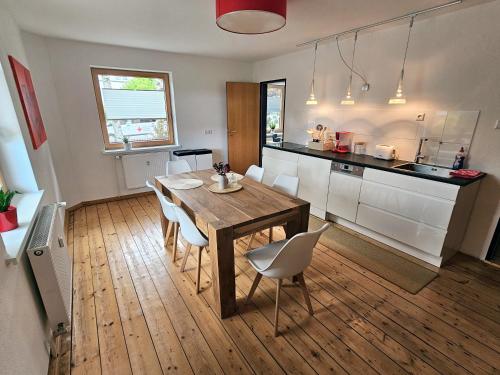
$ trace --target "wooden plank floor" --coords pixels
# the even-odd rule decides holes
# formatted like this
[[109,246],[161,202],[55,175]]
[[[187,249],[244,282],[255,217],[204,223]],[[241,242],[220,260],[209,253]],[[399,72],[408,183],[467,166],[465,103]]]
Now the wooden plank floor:
[[[274,282],[263,277],[251,305],[241,305],[256,274],[243,257],[247,239],[237,242],[236,253],[237,297],[240,303],[239,315],[220,321],[209,305],[212,298],[209,255],[203,253],[202,294],[196,295],[194,285],[196,262],[191,256],[185,273],[179,271],[180,259],[171,263],[171,244],[168,250],[164,249],[159,218],[158,203],[152,195],[81,208],[69,215],[68,246],[74,261],[73,322],[71,344],[66,340],[60,344],[63,349],[57,364],[51,363],[51,374],[84,374],[212,374],[260,373],[351,374],[487,374],[500,373],[500,270],[463,255],[458,255],[440,272],[440,276],[416,295],[410,294],[322,245],[316,247],[312,265],[305,273],[315,313],[314,317],[309,316],[300,289],[288,287],[281,292],[280,337],[273,337]],[[257,235],[254,247],[268,240],[262,235]],[[180,256],[186,247],[179,241]],[[276,230],[276,238],[284,235]]]

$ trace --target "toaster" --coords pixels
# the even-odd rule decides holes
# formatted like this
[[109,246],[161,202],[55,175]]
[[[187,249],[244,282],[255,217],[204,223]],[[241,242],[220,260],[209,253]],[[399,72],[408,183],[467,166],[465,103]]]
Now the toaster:
[[387,160],[391,160],[395,159],[395,157],[396,151],[394,146],[393,145],[389,145],[378,144],[375,148],[375,152],[374,157],[380,159]]

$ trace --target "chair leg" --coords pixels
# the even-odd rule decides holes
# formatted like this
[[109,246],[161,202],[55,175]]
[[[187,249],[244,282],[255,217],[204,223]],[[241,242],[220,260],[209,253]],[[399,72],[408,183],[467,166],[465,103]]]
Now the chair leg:
[[199,294],[200,292],[200,283],[201,265],[201,260],[203,247],[199,246],[198,249],[198,258],[197,270],[196,289],[196,293]]
[[303,292],[305,301],[307,305],[310,316],[311,315],[315,314],[314,313],[310,299],[310,297],[308,291],[303,274],[304,273],[299,273],[301,274],[297,275],[298,281]]
[[279,333],[278,330],[278,326],[279,306],[279,302],[280,292],[282,284],[282,279],[278,279],[277,281],[276,300],[275,316],[274,323],[274,336],[277,337]]
[[257,273],[250,290],[246,300],[244,304],[248,304],[253,296],[254,293],[262,277],[262,274],[258,273]]
[[180,270],[182,272],[184,272],[188,257],[192,246],[190,245],[192,244],[188,244],[186,248],[182,263]]
[[164,244],[167,248],[168,247],[168,243],[171,235],[172,229],[172,225],[173,225],[171,221],[169,221],[168,224],[165,238],[164,239]]
[[173,244],[172,258],[172,262],[175,262],[176,260],[177,251],[178,243],[179,225],[180,224],[176,222],[173,226],[174,235]]
[[254,239],[255,235],[255,233],[252,233],[246,249],[246,251],[250,250],[251,249],[251,245]]
[[273,241],[273,227],[270,227],[269,230],[269,243],[272,243]]

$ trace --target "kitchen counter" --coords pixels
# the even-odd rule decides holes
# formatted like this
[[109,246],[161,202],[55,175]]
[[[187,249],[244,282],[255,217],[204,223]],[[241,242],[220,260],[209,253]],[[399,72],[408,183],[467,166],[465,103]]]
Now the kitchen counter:
[[264,147],[272,148],[299,154],[316,157],[343,163],[364,167],[382,170],[416,177],[426,179],[462,186],[468,185],[484,177],[487,174],[483,173],[474,179],[449,178],[445,178],[437,176],[420,174],[410,171],[392,168],[400,164],[410,163],[410,161],[400,160],[381,160],[368,155],[359,155],[351,153],[342,154],[340,153],[334,153],[331,151],[321,151],[307,148],[306,146],[294,143],[285,142],[281,144],[264,145]]

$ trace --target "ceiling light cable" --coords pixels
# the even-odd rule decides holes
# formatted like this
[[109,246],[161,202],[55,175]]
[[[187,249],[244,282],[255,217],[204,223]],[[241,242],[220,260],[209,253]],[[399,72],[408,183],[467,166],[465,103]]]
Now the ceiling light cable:
[[405,69],[405,66],[407,58],[408,49],[410,41],[411,34],[414,22],[415,16],[412,16],[410,20],[405,50],[401,72],[395,96],[390,98],[388,104],[406,104],[406,99],[403,92],[403,85]]
[[404,75],[405,65],[406,63],[408,50],[410,39],[411,34],[414,22],[415,16],[411,17],[411,18],[408,32],[406,46],[404,56],[402,69],[401,76],[401,80],[403,80]]
[[315,96],[314,88],[315,80],[316,61],[317,53],[318,43],[315,43],[314,56],[313,69],[313,73],[311,85],[311,91],[309,96],[307,100],[306,101],[306,105],[314,105],[318,104],[317,100]]
[[[345,60],[341,51],[339,43],[339,38],[337,37],[336,39],[338,52],[341,59],[345,66],[353,73],[360,77],[363,81],[365,85],[369,83],[368,82],[366,78],[354,69],[354,66],[351,67]],[[357,31],[356,33],[356,39],[357,37]]]

